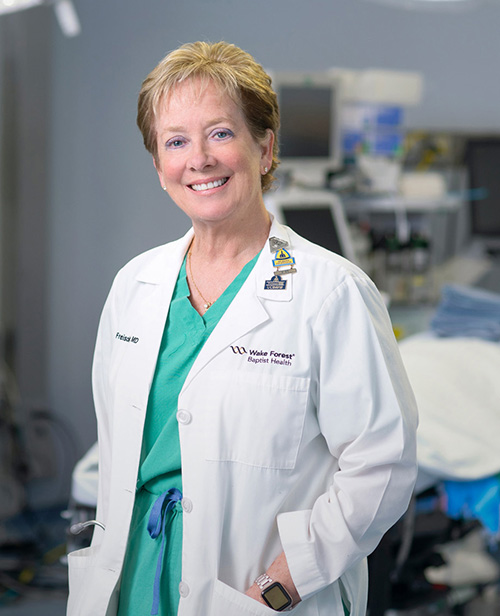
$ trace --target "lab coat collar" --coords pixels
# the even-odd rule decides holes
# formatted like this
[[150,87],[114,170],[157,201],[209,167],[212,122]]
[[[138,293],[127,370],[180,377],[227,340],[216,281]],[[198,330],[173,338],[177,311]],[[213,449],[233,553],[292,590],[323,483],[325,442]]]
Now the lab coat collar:
[[152,284],[161,284],[166,282],[166,273],[173,275],[176,280],[185,255],[191,243],[194,236],[194,232],[192,227],[183,237],[171,243],[164,246],[152,259],[148,260],[146,264],[137,271],[136,278],[138,281]]
[[[213,333],[205,343],[185,381],[183,392],[189,385],[193,379],[206,364],[218,354],[226,351],[240,338],[269,319],[269,314],[265,307],[266,301],[291,301],[294,273],[282,277],[287,283],[284,290],[270,290],[265,288],[265,281],[271,279],[274,273],[273,259],[276,251],[271,251],[269,240],[265,243],[253,270],[219,322]],[[190,229],[182,238],[167,245],[137,271],[136,278],[140,282],[159,285],[158,292],[162,295],[159,302],[156,292],[142,308],[150,315],[153,314],[153,305],[160,306],[158,319],[151,319],[151,327],[160,330],[165,321],[169,303],[182,262],[194,235],[194,230]],[[293,252],[288,229],[280,224],[271,215],[272,223],[268,238],[276,237],[287,242],[286,250]]]
[[[273,260],[276,251],[271,251],[269,239],[275,237],[287,242],[287,249],[293,251],[288,229],[282,225],[270,214],[272,222],[268,239],[258,259],[251,276],[254,282],[255,294],[259,297],[273,301],[290,301],[293,296],[293,282],[294,274],[290,274],[283,277],[286,282],[286,288],[282,290],[271,290],[265,288],[265,281],[271,279],[274,273]],[[192,227],[183,237],[169,244],[151,260],[138,270],[136,277],[137,281],[153,284],[160,284],[166,282],[166,272],[172,273],[177,280],[177,275],[185,255],[194,236]]]

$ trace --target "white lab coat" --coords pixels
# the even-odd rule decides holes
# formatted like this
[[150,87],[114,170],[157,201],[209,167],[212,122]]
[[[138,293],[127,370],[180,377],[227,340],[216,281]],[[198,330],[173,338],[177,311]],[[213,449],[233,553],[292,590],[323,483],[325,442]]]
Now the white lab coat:
[[[287,240],[298,273],[286,275],[286,290],[264,289],[265,282],[273,276],[273,256],[267,243],[254,268],[196,359],[180,394],[177,414],[181,447],[183,486],[183,545],[179,616],[263,616],[276,613],[243,593],[284,548],[293,580],[303,600],[293,611],[298,616],[342,615],[341,596],[351,604],[351,615],[365,614],[367,579],[365,556],[373,550],[384,532],[402,515],[408,504],[416,474],[415,445],[416,409],[384,304],[371,281],[356,266],[312,244],[274,221],[269,235]],[[93,384],[98,423],[100,476],[97,516],[107,530],[95,529],[92,546],[69,555],[70,577],[69,616],[110,616],[116,613],[120,577],[134,501],[144,419],[160,343],[177,274],[192,237],[192,230],[184,238],[137,257],[118,273],[102,314],[94,359]],[[145,614],[149,612],[150,598],[145,598]]]

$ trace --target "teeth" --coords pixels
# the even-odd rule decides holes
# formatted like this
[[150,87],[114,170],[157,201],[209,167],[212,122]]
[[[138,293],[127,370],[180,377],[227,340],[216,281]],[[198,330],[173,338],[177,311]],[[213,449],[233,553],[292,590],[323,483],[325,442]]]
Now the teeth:
[[213,182],[204,183],[200,184],[193,184],[192,183],[191,188],[196,191],[202,191],[215,188],[221,186],[227,182],[227,178],[222,178],[224,179],[217,180]]

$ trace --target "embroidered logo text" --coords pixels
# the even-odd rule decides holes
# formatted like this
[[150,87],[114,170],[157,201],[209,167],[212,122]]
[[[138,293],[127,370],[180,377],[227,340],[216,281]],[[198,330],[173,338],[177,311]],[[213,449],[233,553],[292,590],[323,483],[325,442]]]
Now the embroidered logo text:
[[273,350],[267,351],[266,350],[250,349],[247,351],[245,347],[235,346],[231,346],[232,352],[236,355],[247,355],[247,362],[254,364],[272,364],[284,366],[291,366],[296,353],[284,353]]

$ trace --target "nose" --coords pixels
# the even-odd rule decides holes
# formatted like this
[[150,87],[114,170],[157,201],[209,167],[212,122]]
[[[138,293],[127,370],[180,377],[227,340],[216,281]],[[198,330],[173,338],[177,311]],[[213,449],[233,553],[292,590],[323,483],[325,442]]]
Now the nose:
[[188,165],[191,170],[199,171],[216,165],[216,160],[210,149],[209,144],[203,141],[199,142],[192,142],[189,154]]

